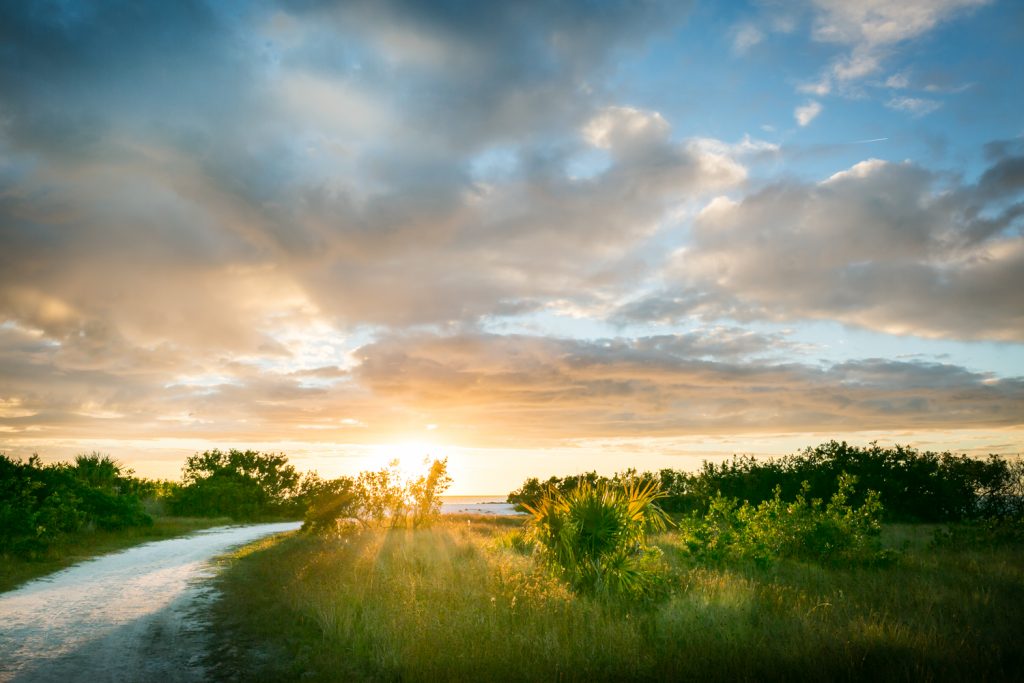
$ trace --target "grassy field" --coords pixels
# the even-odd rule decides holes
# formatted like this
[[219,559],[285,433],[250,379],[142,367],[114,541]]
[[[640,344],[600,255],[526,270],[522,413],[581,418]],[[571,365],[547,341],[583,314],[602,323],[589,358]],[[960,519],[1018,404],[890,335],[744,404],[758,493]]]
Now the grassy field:
[[0,592],[7,591],[31,579],[51,573],[87,559],[142,543],[174,537],[200,529],[232,523],[229,518],[155,517],[151,527],[131,527],[116,531],[96,531],[79,534],[51,547],[43,556],[31,560],[13,556],[0,555]]
[[927,546],[934,528],[896,525],[885,529],[886,543],[904,551],[895,567],[841,569],[785,561],[763,570],[752,566],[703,566],[695,562],[669,532],[656,539],[674,571],[672,597],[656,608],[643,609],[611,605],[575,596],[511,543],[510,520],[450,519],[430,530],[366,531],[347,538],[324,539],[298,535],[259,542],[230,557],[220,583],[225,595],[215,610],[216,638],[210,660],[215,676],[222,680],[606,680],[699,678],[717,680],[1020,680],[1024,660],[1022,615],[1024,611],[1024,551],[1019,546],[985,550],[932,549]]

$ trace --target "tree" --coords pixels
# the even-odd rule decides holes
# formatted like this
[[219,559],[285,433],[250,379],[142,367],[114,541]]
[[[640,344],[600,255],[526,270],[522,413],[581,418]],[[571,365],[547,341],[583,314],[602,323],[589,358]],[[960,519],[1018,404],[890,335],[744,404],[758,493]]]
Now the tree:
[[359,474],[356,483],[356,490],[359,502],[358,518],[366,524],[374,523],[378,525],[390,524],[392,526],[398,526],[404,521],[406,505],[406,488],[400,477],[398,460],[393,460],[386,467],[376,471],[365,471]]
[[226,515],[238,518],[255,518],[266,516],[295,514],[300,512],[298,503],[295,499],[300,482],[300,476],[284,454],[262,453],[250,450],[242,451],[232,449],[226,453],[219,450],[206,451],[189,457],[183,469],[183,486],[173,504],[176,513],[206,516]]
[[408,489],[413,511],[412,518],[414,527],[429,526],[440,515],[441,497],[451,484],[453,479],[447,474],[447,458],[440,460],[434,460],[431,464],[427,473],[409,484]]
[[343,477],[327,482],[312,482],[308,485],[319,491],[312,497],[303,529],[315,532],[329,532],[337,530],[339,520],[356,517],[363,526],[381,526],[402,527],[410,524],[415,527],[430,526],[440,513],[441,497],[453,481],[447,472],[447,459],[432,461],[424,474],[410,481],[402,480],[397,459],[381,470],[361,472],[355,479]]
[[307,475],[303,480],[299,497],[304,501],[307,507],[302,530],[317,533],[325,533],[337,530],[339,520],[356,517],[359,511],[360,503],[355,479],[351,477],[341,477],[331,480],[322,480],[315,472]]

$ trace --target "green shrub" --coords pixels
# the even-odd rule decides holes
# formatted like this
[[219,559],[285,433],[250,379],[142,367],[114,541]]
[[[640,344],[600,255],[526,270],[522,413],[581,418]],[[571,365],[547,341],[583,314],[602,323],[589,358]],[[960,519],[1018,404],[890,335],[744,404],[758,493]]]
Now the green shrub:
[[0,453],[0,553],[9,553],[23,557],[35,557],[47,551],[53,544],[70,535],[97,528],[108,530],[151,525],[153,520],[145,511],[135,491],[135,479],[115,461],[106,456],[95,454],[78,456],[74,464],[60,463],[44,465],[36,455],[24,462],[16,461]]
[[756,506],[717,494],[711,501],[706,515],[692,515],[680,525],[684,541],[692,554],[713,561],[744,559],[765,566],[780,558],[787,558],[831,564],[883,564],[895,559],[891,552],[882,549],[879,538],[883,509],[877,492],[867,491],[860,506],[849,503],[857,478],[843,472],[838,478],[835,493],[826,505],[819,499],[808,499],[809,485],[806,481],[792,503],[783,500],[780,487],[776,488],[772,497]]
[[665,530],[670,520],[656,503],[662,494],[653,482],[614,486],[602,483],[595,485],[585,482],[567,493],[551,490],[534,505],[525,506],[531,517],[528,524],[528,538],[535,542],[546,562],[562,576],[573,590],[581,593],[649,600],[665,595],[667,582],[660,549],[646,546],[647,532]]
[[946,522],[993,516],[1024,516],[1024,460],[992,455],[985,458],[917,450],[906,446],[881,447],[874,443],[867,447],[851,446],[844,442],[831,441],[782,458],[758,458],[740,455],[722,463],[705,462],[697,472],[662,469],[656,473],[627,471],[609,478],[590,472],[542,481],[533,477],[508,495],[507,501],[524,510],[524,505],[535,505],[548,489],[554,488],[564,494],[584,483],[592,485],[603,482],[619,485],[630,481],[657,482],[665,494],[658,505],[668,512],[706,513],[716,493],[757,504],[771,499],[779,486],[786,500],[802,493],[804,484],[811,486],[806,496],[826,500],[836,493],[837,478],[843,472],[855,475],[863,488],[853,494],[852,502],[863,503],[864,490],[878,491],[888,521]]

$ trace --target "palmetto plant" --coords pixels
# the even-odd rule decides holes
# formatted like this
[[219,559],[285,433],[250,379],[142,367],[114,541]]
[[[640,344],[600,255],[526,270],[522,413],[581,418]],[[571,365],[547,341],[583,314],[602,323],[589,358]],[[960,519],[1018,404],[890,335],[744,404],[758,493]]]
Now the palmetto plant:
[[664,495],[655,481],[648,481],[616,486],[608,483],[584,483],[565,493],[550,488],[534,505],[523,504],[531,516],[529,532],[547,562],[562,574],[575,590],[588,593],[608,594],[638,598],[653,597],[662,586],[662,564],[659,550],[645,545],[648,532],[663,530],[672,522],[656,503]]

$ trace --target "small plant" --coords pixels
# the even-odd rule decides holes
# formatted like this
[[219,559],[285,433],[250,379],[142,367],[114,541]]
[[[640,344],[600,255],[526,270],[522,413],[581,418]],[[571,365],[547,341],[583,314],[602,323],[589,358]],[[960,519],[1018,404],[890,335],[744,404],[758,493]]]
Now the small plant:
[[523,505],[531,516],[528,535],[536,544],[544,558],[577,592],[643,599],[655,598],[665,593],[665,569],[660,549],[645,544],[648,532],[664,530],[671,521],[656,503],[662,495],[656,483],[629,483],[623,486],[614,486],[604,483],[594,485],[585,482],[567,493],[551,489],[533,505]]

